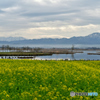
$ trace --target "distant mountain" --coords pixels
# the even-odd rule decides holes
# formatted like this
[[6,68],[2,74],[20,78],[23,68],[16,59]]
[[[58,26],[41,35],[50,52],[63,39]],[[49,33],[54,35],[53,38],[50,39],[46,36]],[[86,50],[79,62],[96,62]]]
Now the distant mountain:
[[70,43],[77,44],[100,44],[100,33],[96,32],[98,33],[94,33],[87,36],[74,37],[70,38],[68,42]]
[[96,38],[100,38],[100,33],[96,32],[98,33],[94,33],[87,36],[87,37]]
[[[2,44],[9,44],[7,45],[14,44],[23,44],[21,45],[28,44],[49,44],[47,45],[52,44],[100,44],[100,33],[96,32],[98,33],[89,34],[91,35],[86,36],[74,37],[76,36],[66,39],[68,38],[64,38],[58,39],[59,38],[52,39],[54,38],[48,38],[34,39],[27,39],[20,37],[16,38],[18,37],[14,37],[12,38],[10,37],[6,38],[6,41],[4,38],[0,38],[0,39],[0,44],[4,45]],[[1,40],[5,40],[3,41],[1,41]]]
[[0,37],[0,41],[16,41],[23,40],[27,40],[25,38],[21,37]]

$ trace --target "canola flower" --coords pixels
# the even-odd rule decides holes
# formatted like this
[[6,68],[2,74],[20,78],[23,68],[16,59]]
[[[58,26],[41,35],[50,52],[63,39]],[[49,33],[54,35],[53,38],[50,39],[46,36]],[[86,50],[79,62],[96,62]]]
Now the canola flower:
[[91,96],[93,97],[87,96],[77,96],[71,97],[70,94],[71,91],[78,92],[98,92],[99,95],[100,93],[100,77],[99,79],[100,73],[100,61],[56,61],[50,60],[52,61],[27,60],[15,60],[1,59],[0,62],[0,100],[100,100],[100,95],[96,96]]

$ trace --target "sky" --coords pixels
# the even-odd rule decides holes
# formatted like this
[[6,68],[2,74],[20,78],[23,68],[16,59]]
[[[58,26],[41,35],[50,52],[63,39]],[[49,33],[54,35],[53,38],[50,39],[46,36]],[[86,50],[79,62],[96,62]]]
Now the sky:
[[28,39],[45,38],[69,38],[75,36],[85,36],[95,32],[100,32],[100,0],[0,0],[0,37],[11,37],[9,36],[16,37],[23,37]]

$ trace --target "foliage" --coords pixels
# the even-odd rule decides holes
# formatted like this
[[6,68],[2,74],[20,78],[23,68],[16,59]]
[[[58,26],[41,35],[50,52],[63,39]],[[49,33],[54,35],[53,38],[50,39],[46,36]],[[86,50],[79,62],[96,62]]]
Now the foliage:
[[98,94],[100,94],[100,77],[99,79],[100,73],[100,61],[53,61],[49,61],[29,60],[15,60],[1,59],[0,62],[0,100],[98,100],[100,99],[100,95],[96,96],[98,97],[80,96],[78,96],[70,97],[70,93],[71,91],[78,92],[98,92]]

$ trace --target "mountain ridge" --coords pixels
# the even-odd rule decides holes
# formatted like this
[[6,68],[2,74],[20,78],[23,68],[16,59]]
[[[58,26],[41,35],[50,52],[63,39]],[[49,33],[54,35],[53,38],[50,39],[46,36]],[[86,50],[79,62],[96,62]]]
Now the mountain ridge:
[[17,37],[17,40],[12,41],[8,40],[10,41],[1,41],[0,39],[0,43],[3,44],[100,44],[100,33],[99,32],[95,32],[95,33],[90,34],[86,36],[82,36],[76,37],[75,36],[70,38],[59,38],[61,39],[57,38],[48,38],[34,39],[27,39],[23,38],[23,37],[18,39]]

